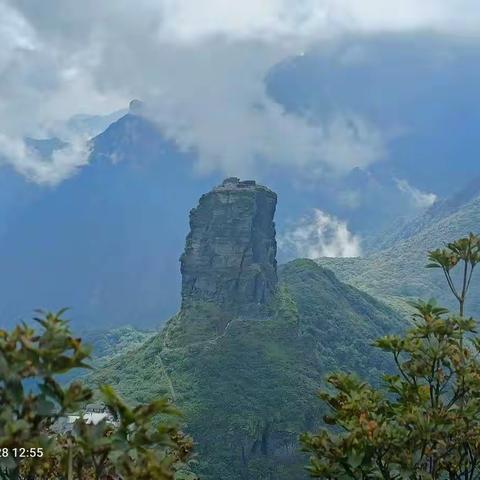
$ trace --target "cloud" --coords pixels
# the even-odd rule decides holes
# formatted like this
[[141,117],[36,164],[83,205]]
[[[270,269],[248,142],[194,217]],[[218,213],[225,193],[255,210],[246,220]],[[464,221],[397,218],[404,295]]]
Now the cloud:
[[[0,56],[0,132],[17,143],[25,136],[48,136],[57,133],[66,119],[77,113],[107,113],[125,106],[131,98],[144,98],[161,129],[183,148],[198,152],[198,171],[220,170],[228,174],[258,174],[267,169],[281,167],[295,171],[308,169],[310,176],[341,175],[356,166],[365,167],[385,157],[387,146],[381,127],[354,111],[339,111],[313,122],[305,115],[288,113],[266,94],[264,79],[273,66],[312,47],[346,35],[385,32],[408,32],[421,29],[446,33],[453,31],[478,32],[480,9],[474,1],[461,0],[461,6],[453,8],[448,0],[402,1],[387,10],[380,0],[302,0],[293,3],[286,0],[247,0],[240,2],[225,0],[147,0],[110,2],[62,0],[38,2],[0,0],[0,38],[2,45]],[[76,166],[82,165],[84,160],[80,155]]]
[[357,209],[361,206],[363,199],[365,195],[365,192],[361,192],[358,190],[347,189],[349,190],[343,190],[339,191],[337,196],[339,204],[345,207],[353,210]]
[[53,152],[50,158],[46,159],[41,157],[34,149],[28,148],[24,141],[11,139],[0,133],[0,164],[5,163],[9,165],[29,180],[38,184],[43,185],[53,186],[76,173],[77,169],[88,162],[90,151],[88,142],[79,140],[75,138],[73,143],[69,143],[65,147]]
[[404,179],[395,179],[396,186],[402,193],[406,195],[413,204],[415,206],[418,208],[427,208],[434,204],[437,199],[436,194],[432,193],[423,192],[417,188],[410,185],[408,181]]
[[308,216],[302,218],[285,233],[279,236],[279,248],[293,256],[315,259],[321,257],[356,257],[361,255],[361,242],[359,237],[351,233],[348,228],[347,223],[319,209],[314,209],[312,215]]

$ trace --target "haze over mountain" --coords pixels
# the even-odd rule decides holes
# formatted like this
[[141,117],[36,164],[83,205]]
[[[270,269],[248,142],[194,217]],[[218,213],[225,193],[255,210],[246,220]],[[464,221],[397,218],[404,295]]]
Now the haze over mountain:
[[[278,2],[243,2],[234,9],[225,9],[220,2],[205,2],[201,13],[192,2],[143,2],[135,8],[116,9],[109,2],[79,6],[70,0],[46,6],[0,0],[0,37],[3,41],[0,119],[0,278],[2,323],[28,317],[34,308],[72,307],[78,324],[157,326],[180,307],[178,261],[186,231],[185,214],[201,192],[230,174],[256,178],[272,187],[283,199],[278,211],[279,262],[301,257],[362,255],[384,248],[377,234],[396,230],[426,210],[437,199],[445,199],[477,169],[479,112],[476,90],[480,73],[476,34],[480,17],[478,7],[469,1],[460,10],[434,4],[424,9],[408,1],[378,18],[376,1],[368,0],[360,10],[352,2],[302,2],[294,7]],[[132,98],[144,99],[146,110],[126,113],[125,107]]]
[[[333,270],[341,280],[360,288],[401,308],[407,300],[415,300],[419,298],[436,298],[445,305],[452,308],[456,307],[455,300],[451,298],[441,271],[426,269],[426,252],[438,248],[442,248],[446,243],[459,238],[466,237],[470,233],[477,233],[480,225],[480,178],[475,178],[465,187],[449,198],[436,203],[422,215],[379,239],[380,250],[362,258],[339,259],[318,258],[318,263]],[[480,286],[479,280],[474,278],[471,287],[472,293],[467,306],[467,313],[476,316],[480,315],[480,300],[477,294]]]
[[328,205],[327,211],[349,221],[349,228],[366,236],[381,224],[385,227],[398,223],[398,217],[416,216],[413,206],[429,207],[427,194],[433,192],[440,198],[447,197],[467,183],[473,174],[480,174],[478,163],[478,127],[480,121],[476,86],[480,80],[479,51],[475,43],[467,38],[451,38],[418,33],[410,35],[376,35],[345,39],[305,51],[303,55],[286,60],[273,68],[266,79],[269,94],[290,113],[309,116],[313,122],[324,122],[326,118],[335,118],[341,112],[353,113],[352,128],[362,135],[361,124],[355,124],[355,118],[368,119],[368,125],[381,135],[385,150],[383,158],[364,169],[363,178],[358,173],[353,181],[344,180],[331,187],[318,184],[318,206]]
[[207,180],[194,177],[191,172],[191,158],[179,153],[172,143],[164,140],[149,122],[135,115],[126,115],[93,140],[90,164],[70,179],[53,188],[46,189],[34,185],[20,186],[26,202],[9,219],[0,238],[0,287],[3,292],[0,309],[3,321],[15,322],[19,317],[28,318],[32,310],[39,307],[55,309],[65,306],[72,307],[72,315],[79,325],[99,328],[115,325],[133,324],[138,327],[158,325],[178,308],[178,260],[182,241],[187,227],[185,217],[191,203]]
[[[160,325],[179,308],[178,260],[187,226],[184,219],[194,199],[213,182],[218,181],[218,174],[200,175],[195,171],[195,152],[184,152],[173,140],[168,140],[155,123],[134,111],[122,117],[91,141],[90,161],[73,176],[56,186],[48,188],[26,182],[12,171],[0,170],[0,179],[4,184],[0,233],[0,286],[4,294],[0,302],[3,322],[13,322],[20,318],[28,318],[35,308],[51,308],[72,307],[74,322],[85,327],[133,324],[140,328]],[[296,257],[325,255],[356,256],[365,251],[383,249],[396,231],[388,228],[380,234],[382,224],[380,208],[390,212],[389,217],[409,212],[394,200],[401,194],[393,181],[357,168],[348,175],[329,184],[319,183],[314,189],[303,184],[292,187],[286,172],[271,173],[271,183],[285,200],[279,208],[277,224],[280,235],[280,261]],[[367,196],[376,191],[370,207],[346,207],[336,210],[338,196],[331,193],[341,185],[355,197],[359,189]],[[61,140],[31,140],[29,145],[47,157],[65,146]],[[349,209],[357,220],[348,224],[342,221]],[[445,203],[438,202],[425,214],[427,218]],[[351,225],[361,225],[358,237],[350,233]],[[360,233],[369,228],[369,243]],[[417,220],[404,227],[411,230],[421,220]],[[319,205],[321,214],[309,213]],[[340,219],[328,212],[340,213]],[[379,207],[372,213],[373,203]],[[384,201],[378,203],[377,193]]]

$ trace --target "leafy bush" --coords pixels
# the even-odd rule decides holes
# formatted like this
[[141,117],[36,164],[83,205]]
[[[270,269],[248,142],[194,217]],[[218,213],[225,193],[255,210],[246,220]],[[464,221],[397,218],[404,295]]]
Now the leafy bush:
[[170,401],[161,399],[130,409],[119,397],[111,387],[101,386],[101,394],[107,408],[117,420],[113,424],[105,419],[96,424],[89,424],[80,416],[70,433],[57,433],[56,424],[68,414],[79,410],[95,393],[77,380],[64,388],[57,377],[78,368],[88,368],[86,361],[91,351],[79,339],[72,337],[67,322],[61,318],[63,311],[56,314],[47,313],[36,319],[42,330],[38,332],[24,324],[17,326],[11,333],[0,329],[0,479],[111,479],[115,478],[145,480],[154,478],[162,480],[186,477],[186,472],[180,473],[191,452],[192,442],[178,430],[178,412]]
[[[472,480],[480,478],[480,363],[480,339],[474,335],[476,323],[472,318],[465,318],[463,308],[473,271],[479,261],[480,237],[470,235],[429,254],[430,267],[441,268],[459,304],[459,314],[455,315],[436,305],[434,301],[415,303],[414,327],[402,336],[386,336],[376,341],[375,346],[391,355],[396,365],[397,374],[384,376],[385,388],[377,389],[349,374],[334,374],[327,379],[335,392],[323,392],[321,396],[332,412],[323,418],[333,429],[323,428],[316,435],[304,434],[301,439],[304,449],[312,454],[309,468],[311,476],[326,479],[426,479]],[[460,266],[462,271],[460,285],[456,287],[451,271]]]

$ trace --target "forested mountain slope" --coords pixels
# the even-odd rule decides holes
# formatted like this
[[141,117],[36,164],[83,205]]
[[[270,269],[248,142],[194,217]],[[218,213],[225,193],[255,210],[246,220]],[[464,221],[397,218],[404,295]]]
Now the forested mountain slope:
[[[446,291],[447,287],[440,271],[425,268],[427,251],[441,247],[446,243],[467,235],[471,232],[478,233],[480,229],[480,180],[478,178],[456,195],[435,205],[421,217],[403,229],[394,240],[390,240],[388,248],[363,258],[318,258],[318,263],[334,271],[340,279],[372,294],[385,299],[392,304],[402,308],[406,299],[428,298],[433,297],[450,300],[449,307],[453,306],[453,301]],[[476,315],[480,314],[479,281],[474,279],[468,308],[471,313]]]
[[150,339],[139,349],[116,358],[95,373],[91,381],[113,384],[131,403],[142,402],[168,394],[185,414],[185,430],[192,434],[197,444],[198,471],[203,479],[230,480],[272,478],[290,480],[307,478],[302,466],[305,460],[298,451],[298,433],[316,427],[321,418],[320,406],[316,394],[327,372],[340,369],[353,370],[363,377],[375,376],[386,367],[386,359],[370,345],[376,337],[404,328],[403,320],[389,308],[366,294],[337,280],[334,274],[309,260],[296,260],[280,267],[277,272],[275,257],[276,246],[273,217],[277,197],[273,192],[253,183],[232,179],[201,198],[199,206],[191,212],[191,227],[182,261],[182,310],[167,323],[162,333]]

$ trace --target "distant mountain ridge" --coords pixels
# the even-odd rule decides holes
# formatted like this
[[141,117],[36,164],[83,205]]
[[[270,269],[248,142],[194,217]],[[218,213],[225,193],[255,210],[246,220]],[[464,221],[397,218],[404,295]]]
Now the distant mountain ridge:
[[[456,303],[451,297],[441,272],[425,268],[427,251],[442,247],[446,243],[466,236],[471,232],[479,234],[480,230],[480,178],[476,178],[463,189],[453,196],[435,204],[422,216],[409,224],[394,235],[385,239],[384,248],[363,258],[318,258],[318,263],[334,271],[341,280],[388,301],[391,305],[404,308],[406,300],[411,299],[436,297],[440,301],[453,308]],[[476,316],[480,315],[479,281],[474,279],[470,301],[467,311]]]
[[421,215],[395,229],[391,229],[376,237],[375,251],[379,251],[393,246],[397,243],[410,238],[424,229],[454,213],[465,206],[471,201],[480,195],[480,175],[469,182],[466,187],[451,196],[444,199],[437,200],[434,204]]
[[[187,228],[186,216],[193,202],[212,180],[212,176],[199,177],[194,174],[191,157],[180,152],[173,143],[165,139],[152,123],[140,116],[128,113],[113,123],[101,134],[92,140],[91,160],[75,176],[50,189],[27,182],[12,173],[11,177],[19,183],[19,192],[25,196],[25,201],[18,200],[11,206],[15,214],[5,216],[0,226],[0,312],[2,325],[15,323],[19,318],[27,320],[35,308],[54,310],[67,306],[71,308],[76,327],[97,329],[130,324],[138,328],[157,327],[178,310],[180,303],[178,261]],[[62,142],[31,140],[31,147],[39,149],[47,156]]]

